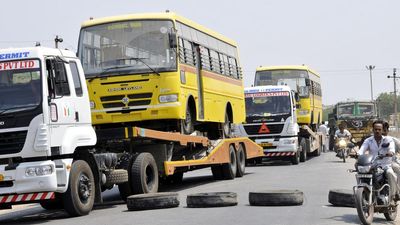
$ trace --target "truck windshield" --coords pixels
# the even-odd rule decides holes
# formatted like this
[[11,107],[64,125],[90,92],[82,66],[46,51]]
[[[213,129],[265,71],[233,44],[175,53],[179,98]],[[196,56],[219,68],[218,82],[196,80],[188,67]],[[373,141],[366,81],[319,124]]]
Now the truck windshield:
[[308,72],[304,70],[266,70],[264,71],[257,71],[255,75],[255,86],[272,85],[287,85],[293,90],[297,92],[302,96],[305,96],[309,93],[303,93],[306,89],[306,78],[308,78]]
[[269,116],[289,114],[291,113],[291,108],[290,97],[289,92],[285,91],[280,92],[274,92],[254,93],[250,93],[246,94],[245,98],[246,104],[246,116]]
[[367,117],[374,116],[375,114],[375,108],[373,103],[359,103],[355,102],[357,103],[350,103],[342,104],[338,105],[337,109],[337,113],[339,118],[356,116]]
[[87,77],[99,76],[99,74],[115,75],[124,74],[132,74],[171,71],[176,70],[176,48],[170,48],[169,34],[173,29],[173,25],[172,21],[164,20],[135,20],[133,21],[123,21],[104,24],[83,28],[81,31],[78,47],[78,55],[81,60]]
[[40,65],[39,60],[22,60],[20,61],[14,61],[0,62],[0,114],[12,113],[13,112],[34,109],[41,103],[41,86]]

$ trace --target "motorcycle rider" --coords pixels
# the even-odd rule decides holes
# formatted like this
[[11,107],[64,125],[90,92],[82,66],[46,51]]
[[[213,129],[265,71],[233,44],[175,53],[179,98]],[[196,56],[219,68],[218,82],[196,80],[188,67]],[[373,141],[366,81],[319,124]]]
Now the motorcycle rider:
[[[344,123],[340,123],[339,125],[339,129],[337,131],[336,129],[335,135],[334,137],[335,141],[339,138],[348,138],[346,139],[350,141],[351,139],[351,134],[346,128],[345,130],[346,126]],[[335,148],[336,156],[339,157],[339,152],[337,150],[338,146],[336,141]]]
[[[392,138],[393,143],[394,141],[395,149],[395,155],[393,158],[392,164],[392,168],[395,173],[397,176],[397,185],[398,183],[397,189],[399,192],[400,188],[400,158],[396,155],[400,153],[400,140],[395,137],[390,136],[388,135],[389,131],[389,123],[386,121],[384,121],[383,127],[383,131],[382,135],[386,136],[388,138]],[[398,194],[395,198],[400,199],[400,197]]]
[[392,158],[395,154],[395,146],[393,140],[389,137],[383,136],[384,128],[384,121],[380,120],[373,121],[373,133],[374,135],[366,139],[363,143],[358,152],[358,155],[369,154],[373,155],[374,158],[383,156],[383,158],[377,161],[382,168],[385,172],[385,176],[387,180],[390,187],[391,196],[394,197],[397,193],[398,188],[397,187],[397,177],[392,167]]

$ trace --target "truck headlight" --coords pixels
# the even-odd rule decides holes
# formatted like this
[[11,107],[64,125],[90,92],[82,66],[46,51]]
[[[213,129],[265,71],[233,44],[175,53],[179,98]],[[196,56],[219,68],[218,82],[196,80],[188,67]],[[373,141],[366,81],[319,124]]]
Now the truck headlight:
[[308,110],[300,109],[299,111],[298,109],[298,114],[301,115],[306,115],[310,112]]
[[40,176],[48,175],[52,173],[53,171],[53,170],[51,165],[46,165],[44,166],[28,167],[25,173],[27,177]]
[[160,95],[159,98],[159,102],[162,103],[170,102],[174,102],[178,101],[178,95],[176,94],[172,94],[168,95]]
[[94,101],[90,101],[90,109],[94,109],[95,107],[95,102]]
[[295,144],[296,140],[294,139],[287,139],[283,141],[283,144],[287,145],[291,144]]

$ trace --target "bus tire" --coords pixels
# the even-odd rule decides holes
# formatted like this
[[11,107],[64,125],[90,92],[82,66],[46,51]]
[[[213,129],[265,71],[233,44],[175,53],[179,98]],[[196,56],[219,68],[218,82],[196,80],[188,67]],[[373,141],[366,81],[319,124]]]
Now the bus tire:
[[136,211],[143,210],[156,209],[169,208],[178,207],[180,203],[178,199],[178,193],[172,192],[162,192],[158,193],[151,193],[135,195],[129,196],[127,199],[127,207],[129,211]]
[[190,134],[194,132],[194,129],[195,115],[189,104],[188,104],[186,108],[186,112],[185,117],[182,121],[181,119],[181,133],[184,134]]
[[337,189],[332,189],[334,190],[330,190],[328,196],[328,202],[333,205],[335,206],[346,207],[350,207],[355,208],[355,199],[354,195],[353,190]]
[[236,160],[237,160],[236,156],[236,152],[234,147],[235,146],[231,144],[229,147],[229,163],[223,164],[222,166],[222,170],[224,178],[224,179],[229,180],[234,179],[236,176],[237,168],[237,164]]
[[237,167],[236,177],[243,177],[245,173],[246,159],[246,155],[245,150],[242,143],[240,143],[238,149],[236,153],[236,157]]
[[188,195],[186,199],[187,207],[190,208],[197,208],[216,207],[220,207],[233,206],[237,205],[237,194],[232,192],[212,192],[208,193],[202,193],[192,194]]
[[223,138],[228,138],[232,136],[232,121],[230,121],[230,118],[228,114],[228,111],[226,111],[225,116],[224,123],[222,125]]
[[91,169],[87,162],[80,160],[76,160],[72,165],[69,178],[69,182],[67,191],[63,195],[63,202],[64,208],[67,213],[72,216],[81,216],[89,214],[93,207],[95,195],[95,183],[93,174]]
[[254,192],[250,192],[249,195],[249,202],[251,206],[289,206],[302,205],[304,200],[304,195],[302,191],[296,190],[266,190],[268,191]]
[[130,173],[131,182],[132,194],[154,193],[158,191],[159,181],[158,171],[156,163],[154,157],[149,153],[143,152],[138,155],[133,161],[131,169],[131,175]]

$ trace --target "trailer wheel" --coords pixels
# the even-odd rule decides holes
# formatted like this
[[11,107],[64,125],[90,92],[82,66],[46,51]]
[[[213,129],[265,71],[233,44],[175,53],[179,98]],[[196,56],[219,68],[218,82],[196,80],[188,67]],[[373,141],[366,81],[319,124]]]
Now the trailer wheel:
[[200,193],[188,195],[186,200],[187,206],[187,207],[192,208],[197,208],[214,207],[218,207],[233,206],[237,205],[237,194],[232,192],[213,192],[209,193]]
[[244,144],[239,144],[238,150],[237,150],[236,154],[237,168],[236,177],[243,177],[245,173],[246,155],[243,145]]
[[268,191],[254,192],[250,192],[249,195],[249,202],[251,206],[287,206],[302,205],[304,200],[303,192],[302,192],[298,190],[266,190]]
[[89,214],[93,207],[95,195],[95,186],[94,177],[91,169],[87,162],[82,160],[78,160],[73,162],[71,170],[69,179],[69,183],[67,191],[63,195],[63,200],[64,208],[70,216],[80,216]]
[[133,194],[154,193],[158,191],[159,179],[157,166],[154,157],[149,153],[140,153],[132,163],[130,178],[131,178],[131,186]]
[[229,163],[223,164],[222,166],[222,170],[224,178],[228,180],[230,179],[234,179],[236,177],[237,167],[236,157],[236,153],[235,149],[233,145],[230,145],[229,148],[229,159],[230,159]]
[[167,208],[178,207],[180,203],[178,199],[178,193],[170,192],[162,192],[158,193],[151,193],[135,195],[129,196],[127,199],[127,206],[128,210],[133,211],[143,210],[156,209]]
[[336,189],[332,189],[334,190],[330,190],[328,196],[328,202],[335,206],[348,207],[355,207],[355,199],[354,194],[352,190]]
[[211,169],[213,177],[216,180],[222,180],[224,178],[223,174],[222,165],[214,165],[210,167],[212,168]]
[[305,162],[307,159],[307,152],[306,143],[304,139],[301,139],[300,145],[301,149],[300,156],[300,162]]

